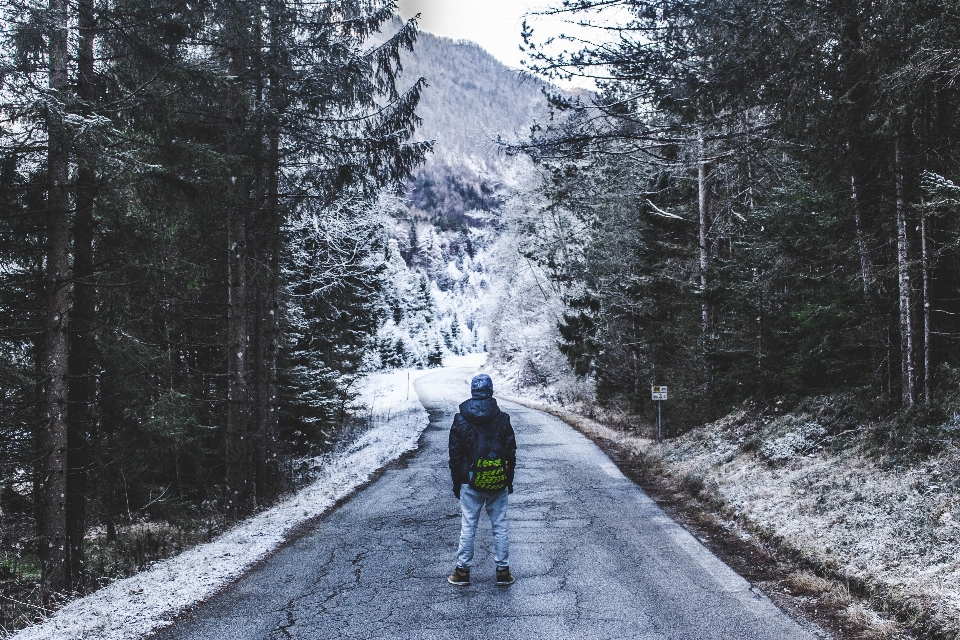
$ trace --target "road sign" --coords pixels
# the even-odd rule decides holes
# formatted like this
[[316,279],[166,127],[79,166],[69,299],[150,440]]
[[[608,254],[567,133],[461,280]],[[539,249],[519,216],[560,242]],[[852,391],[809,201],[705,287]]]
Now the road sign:
[[668,390],[667,386],[651,386],[652,400],[657,402],[657,438],[658,442],[662,442],[662,428],[661,407],[662,401],[666,401],[668,398]]

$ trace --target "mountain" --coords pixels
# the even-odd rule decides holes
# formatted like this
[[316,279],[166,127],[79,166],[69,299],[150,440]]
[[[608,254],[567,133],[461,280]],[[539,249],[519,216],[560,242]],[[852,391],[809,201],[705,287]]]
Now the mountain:
[[422,139],[436,139],[438,143],[435,160],[459,161],[463,156],[492,158],[492,147],[487,143],[498,135],[510,136],[525,136],[530,123],[538,116],[544,116],[546,103],[542,91],[546,85],[543,81],[524,72],[507,67],[475,43],[463,40],[457,41],[421,31],[414,52],[403,57],[404,78],[424,77],[429,85],[422,98],[418,112],[425,121],[421,130]]
[[430,86],[423,93],[418,113],[424,119],[419,138],[436,141],[435,151],[410,183],[407,196],[413,215],[429,219],[444,228],[462,228],[471,224],[465,214],[473,210],[489,212],[497,209],[502,202],[503,191],[515,185],[532,170],[526,158],[506,157],[498,152],[496,139],[513,140],[526,137],[533,122],[546,116],[545,83],[531,75],[507,67],[476,44],[468,41],[457,41],[427,33],[421,33],[414,52],[403,57],[404,79],[424,77]]
[[384,281],[385,322],[377,336],[373,367],[431,366],[442,363],[444,356],[486,350],[486,336],[483,326],[483,302],[490,290],[490,273],[500,211],[508,196],[535,173],[527,157],[508,157],[498,152],[496,139],[514,140],[525,137],[534,121],[547,113],[543,82],[524,73],[507,67],[474,43],[421,33],[414,52],[403,56],[403,85],[424,77],[428,84],[417,112],[424,119],[418,138],[435,141],[435,151],[409,182],[401,198],[385,198],[381,205],[387,213],[387,270]]

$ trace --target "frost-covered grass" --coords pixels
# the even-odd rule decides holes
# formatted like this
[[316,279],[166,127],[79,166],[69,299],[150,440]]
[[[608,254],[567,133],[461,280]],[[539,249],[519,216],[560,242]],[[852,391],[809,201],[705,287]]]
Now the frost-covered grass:
[[[915,628],[936,637],[960,638],[960,450],[954,445],[934,456],[904,463],[904,459],[878,455],[869,448],[869,424],[850,431],[839,444],[812,412],[760,417],[739,412],[660,445],[650,440],[639,440],[633,445],[679,484],[700,494],[741,527],[757,534],[824,574],[853,586]],[[866,615],[851,603],[849,616]]]
[[960,470],[960,452],[954,446],[933,457],[910,464],[891,465],[889,459],[866,455],[865,443],[852,438],[844,447],[822,446],[826,433],[812,415],[794,415],[756,420],[739,413],[661,445],[650,442],[643,449],[674,477],[698,487],[728,515],[833,576],[848,580],[892,606],[898,613],[920,627],[955,638],[960,632],[960,494],[957,483]]
[[[359,389],[360,399],[368,408],[369,429],[355,441],[342,449],[309,461],[314,468],[314,480],[305,488],[281,503],[233,527],[214,540],[187,550],[129,578],[119,580],[92,594],[73,601],[40,624],[22,630],[11,637],[17,640],[116,640],[140,638],[170,624],[178,614],[212,596],[279,547],[296,527],[321,515],[365,482],[384,465],[417,446],[420,435],[428,423],[428,417],[412,388],[412,381],[428,371],[398,371],[367,375]],[[452,365],[465,366],[484,356],[474,356],[472,360],[457,359]]]

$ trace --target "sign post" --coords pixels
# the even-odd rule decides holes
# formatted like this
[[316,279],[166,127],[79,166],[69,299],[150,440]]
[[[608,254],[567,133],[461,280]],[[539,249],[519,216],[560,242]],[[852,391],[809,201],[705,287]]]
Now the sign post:
[[657,438],[658,442],[662,442],[662,426],[661,409],[662,401],[668,400],[668,390],[667,386],[651,386],[652,400],[657,401]]

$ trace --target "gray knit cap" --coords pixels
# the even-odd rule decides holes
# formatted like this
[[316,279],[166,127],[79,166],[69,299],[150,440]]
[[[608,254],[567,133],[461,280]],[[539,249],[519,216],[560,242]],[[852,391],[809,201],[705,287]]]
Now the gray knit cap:
[[489,398],[493,396],[493,385],[490,376],[486,374],[478,374],[471,380],[471,394],[472,398],[479,399]]

